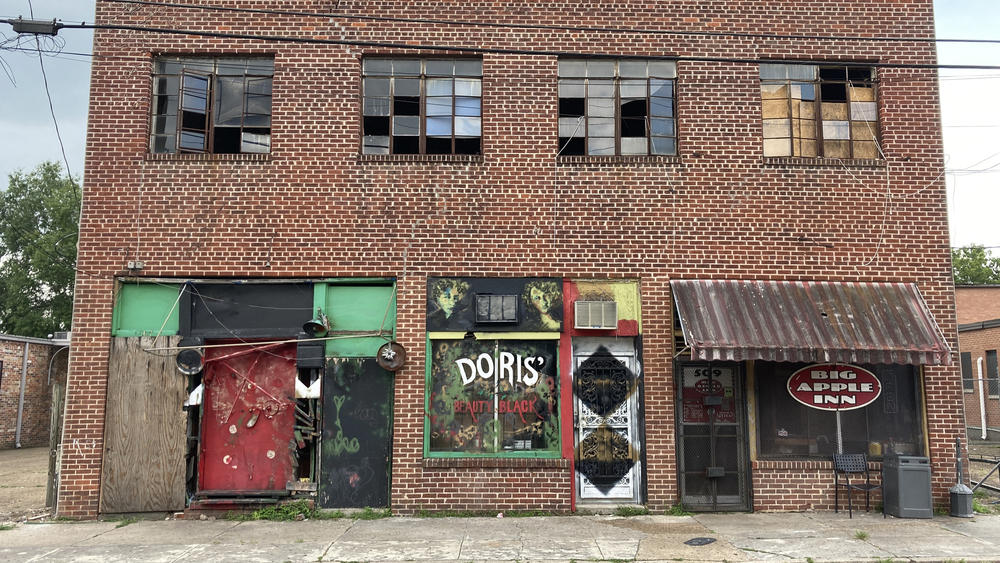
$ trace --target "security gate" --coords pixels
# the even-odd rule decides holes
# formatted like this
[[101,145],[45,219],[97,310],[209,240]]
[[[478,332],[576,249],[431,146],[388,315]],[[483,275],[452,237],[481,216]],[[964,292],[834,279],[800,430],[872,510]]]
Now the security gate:
[[678,414],[678,458],[681,501],[685,508],[703,511],[750,510],[749,493],[747,439],[746,435],[742,375],[739,367],[733,364],[683,363],[679,367],[678,389],[680,408]]
[[576,420],[576,456],[577,490],[581,501],[640,502],[641,485],[640,440],[638,429],[638,402],[639,372],[632,344],[625,345],[612,339],[575,338],[573,342],[574,354],[574,385]]

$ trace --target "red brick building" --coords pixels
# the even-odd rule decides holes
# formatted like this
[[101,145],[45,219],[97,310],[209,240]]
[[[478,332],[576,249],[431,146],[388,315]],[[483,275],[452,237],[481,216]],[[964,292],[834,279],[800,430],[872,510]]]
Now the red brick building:
[[0,334],[0,449],[47,446],[49,442],[49,432],[51,413],[51,385],[57,381],[65,382],[67,354],[61,342],[43,339]]
[[[946,212],[931,0],[889,2],[312,2],[212,2],[213,9],[98,1],[82,222],[71,369],[59,514],[85,518],[104,512],[181,509],[188,494],[202,508],[313,493],[320,507],[387,506],[402,514],[426,510],[570,510],[582,506],[642,503],[659,510],[679,503],[700,510],[794,510],[833,507],[833,451],[929,455],[935,502],[944,503],[953,478],[952,440],[964,432]],[[842,409],[843,429],[837,435],[833,408]]]
[[1000,286],[958,286],[956,290],[956,304],[959,340],[960,359],[965,397],[965,413],[969,439],[996,440],[1000,425],[1000,375],[998,371],[997,352],[1000,348]]

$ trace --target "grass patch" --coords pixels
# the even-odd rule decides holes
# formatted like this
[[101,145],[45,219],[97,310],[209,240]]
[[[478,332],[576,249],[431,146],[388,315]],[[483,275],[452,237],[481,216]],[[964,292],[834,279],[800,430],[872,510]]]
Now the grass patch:
[[993,514],[994,512],[993,507],[984,504],[977,499],[973,497],[972,506],[973,512],[977,514]]
[[5,531],[14,529],[15,527],[14,525],[2,524],[0,524],[0,531]]
[[507,511],[489,510],[447,510],[433,511],[425,509],[417,510],[415,515],[422,518],[469,517],[495,517],[502,512],[504,517],[517,518],[549,516],[555,516],[556,514],[552,512],[543,510],[511,510]]
[[857,532],[856,530],[854,537],[859,540],[863,541],[868,539],[870,535],[866,532],[862,530],[858,530]]
[[135,517],[127,517],[120,520],[115,527],[116,529],[124,527],[135,523],[139,521],[139,518]]
[[626,517],[648,515],[651,513],[649,509],[643,506],[631,506],[624,505],[616,507],[614,514],[617,516]]
[[[328,511],[311,507],[307,501],[302,500],[294,502],[264,507],[249,513],[239,513],[229,512],[223,517],[227,520],[236,521],[254,521],[258,520],[273,521],[291,521],[308,519],[323,520],[329,520],[340,519],[349,517],[345,513],[339,510]],[[388,509],[376,509],[366,508],[363,512],[350,516],[359,519],[374,519],[383,518],[391,515]]]
[[673,506],[665,511],[665,515],[672,516],[692,516],[693,512],[688,511],[682,504],[678,504]]
[[391,511],[389,508],[377,509],[366,507],[361,511],[350,515],[351,518],[359,520],[376,520],[391,517]]

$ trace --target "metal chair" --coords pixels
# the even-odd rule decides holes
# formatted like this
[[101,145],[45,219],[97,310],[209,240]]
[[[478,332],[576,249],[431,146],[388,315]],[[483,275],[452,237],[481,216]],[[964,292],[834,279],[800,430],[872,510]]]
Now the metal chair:
[[[861,454],[833,454],[833,461],[835,476],[835,512],[839,512],[839,492],[841,488],[847,489],[849,514],[853,518],[852,492],[856,490],[865,492],[865,509],[867,513],[870,509],[870,492],[883,489],[881,484],[872,484],[866,454]],[[885,503],[882,502],[882,513],[885,518]],[[850,482],[853,475],[856,479],[855,483]],[[863,475],[864,482],[858,482]]]

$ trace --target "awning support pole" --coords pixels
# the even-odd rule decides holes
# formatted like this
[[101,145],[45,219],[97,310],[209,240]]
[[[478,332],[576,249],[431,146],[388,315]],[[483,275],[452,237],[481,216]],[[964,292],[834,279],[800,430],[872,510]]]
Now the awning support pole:
[[836,436],[837,454],[843,454],[843,443],[842,436],[841,417],[841,413],[839,409],[835,411],[836,415]]

